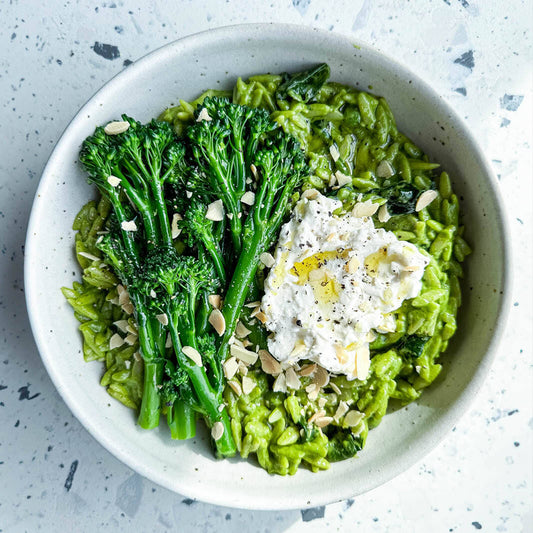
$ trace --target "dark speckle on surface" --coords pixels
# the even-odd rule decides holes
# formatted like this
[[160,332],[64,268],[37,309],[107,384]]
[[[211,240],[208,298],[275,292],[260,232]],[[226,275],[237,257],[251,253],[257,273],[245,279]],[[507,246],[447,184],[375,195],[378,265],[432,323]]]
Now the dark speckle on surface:
[[123,62],[123,66],[126,67],[127,67],[133,63],[134,62],[128,59],[125,59]]
[[120,57],[120,52],[117,46],[103,43],[96,41],[92,48],[96,54],[97,54],[108,60],[114,60]]
[[30,396],[29,386],[30,388],[31,384],[28,383],[27,385],[19,388],[17,392],[19,393],[19,401],[26,399],[27,400],[31,400],[39,396],[41,394],[39,393],[35,393],[34,395]]
[[2,385],[0,385],[0,391],[8,388],[6,387],[8,386]]
[[74,460],[71,465],[69,471],[68,475],[65,481],[64,487],[66,488],[67,492],[71,489],[75,473],[77,469],[78,465],[78,460]]
[[306,13],[308,9],[311,2],[311,0],[292,0],[292,2],[293,6],[297,9],[302,16]]
[[475,521],[471,523],[473,524],[471,525],[473,525],[475,529],[479,530],[482,529],[482,525],[479,522]]
[[319,507],[311,508],[309,509],[301,510],[302,519],[304,522],[308,522],[316,519],[323,518],[325,513],[325,506],[321,506]]
[[465,87],[459,87],[453,90],[456,90],[454,91],[464,96],[468,95],[467,94],[467,91]]
[[474,68],[475,64],[473,52],[473,50],[469,50],[461,55],[461,56],[454,60],[454,63],[459,64],[470,70]]
[[510,123],[511,121],[509,119],[505,118],[503,118],[500,124],[500,127],[507,127]]
[[192,505],[193,504],[197,502],[194,499],[186,498],[180,502],[188,506]]
[[524,96],[520,95],[505,94],[500,100],[500,107],[509,111],[516,111],[522,103]]

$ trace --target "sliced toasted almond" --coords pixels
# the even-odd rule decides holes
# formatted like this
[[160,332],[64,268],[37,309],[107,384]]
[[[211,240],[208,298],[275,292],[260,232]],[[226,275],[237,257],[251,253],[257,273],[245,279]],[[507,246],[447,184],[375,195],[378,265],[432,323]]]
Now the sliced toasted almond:
[[210,121],[213,119],[212,118],[209,114],[206,108],[202,108],[197,117],[196,122],[206,121]]
[[121,183],[121,179],[115,176],[111,175],[109,177],[108,175],[107,181],[112,187],[116,187]]
[[313,378],[313,383],[314,383],[320,388],[321,388],[325,386],[329,383],[330,378],[329,374],[326,369],[318,365]]
[[238,321],[235,331],[236,336],[242,339],[243,339],[248,336],[251,332],[241,321]]
[[231,380],[227,382],[229,383],[228,384],[237,396],[241,396],[242,394],[242,388],[239,382],[235,380]]
[[251,308],[261,307],[260,306],[261,302],[259,301],[253,301],[255,302],[250,302],[244,305],[244,307]]
[[329,151],[332,158],[335,163],[340,157],[340,153],[336,145],[332,144],[329,148]]
[[338,422],[348,411],[349,407],[345,401],[340,401],[336,411],[333,418]]
[[169,322],[168,317],[166,314],[167,313],[164,313],[156,315],[157,320],[163,325],[165,326],[168,325]]
[[171,235],[172,239],[176,239],[180,234],[182,230],[181,229],[178,225],[179,220],[180,221],[184,219],[183,218],[180,214],[176,213],[174,213],[172,218],[171,227]]
[[241,198],[241,203],[245,204],[250,206],[254,204],[255,200],[255,194],[251,191],[246,191]]
[[129,315],[133,314],[134,310],[134,307],[132,303],[130,302],[124,303],[121,307],[124,312]]
[[379,208],[378,213],[378,220],[382,223],[386,223],[389,219],[390,221],[391,216],[388,211],[387,205],[385,204]]
[[341,395],[342,391],[341,390],[334,382],[330,382],[329,385],[332,389],[337,395]]
[[212,311],[209,316],[209,322],[213,327],[219,336],[223,335],[226,329],[226,322],[224,316],[220,310],[215,308]]
[[325,410],[321,409],[318,409],[308,420],[308,422],[309,424],[313,422],[318,418],[325,416],[326,416],[326,414]]
[[327,416],[324,416],[317,418],[314,422],[316,426],[320,428],[324,427],[328,425],[333,421],[333,417]]
[[238,370],[239,364],[239,363],[235,357],[229,357],[223,364],[223,368],[226,379],[230,380],[234,377]]
[[350,274],[354,274],[360,266],[360,262],[357,256],[352,256],[346,263],[344,266],[344,270],[348,273]]
[[324,408],[327,402],[327,399],[324,397],[320,397],[322,398],[319,398],[317,403],[318,403],[319,408]]
[[128,303],[130,303],[130,299],[128,291],[122,285],[118,285],[117,287],[118,297],[118,304],[121,305]]
[[336,179],[339,186],[342,187],[351,183],[352,183],[352,177],[345,174],[339,171],[336,171],[335,174]]
[[251,164],[250,167],[250,169],[255,179],[257,179],[258,175],[258,172],[256,166],[253,164]]
[[360,412],[355,410],[351,410],[345,415],[344,420],[344,424],[347,426],[352,427],[357,426],[364,416],[364,414]]
[[209,295],[208,297],[208,300],[210,304],[213,308],[218,309],[221,307],[221,296],[217,294],[213,295]]
[[223,436],[224,432],[224,427],[222,423],[223,422],[218,421],[213,424],[213,425],[211,429],[211,435],[214,440],[217,441]]
[[271,268],[275,263],[275,259],[274,258],[271,254],[267,252],[263,252],[260,256],[260,260],[267,268]]
[[336,181],[336,177],[335,174],[331,174],[328,182],[328,186],[331,188],[335,186]]
[[355,372],[357,379],[361,380],[365,380],[367,377],[369,372],[370,364],[369,347],[365,343],[357,348],[356,352],[355,363]]
[[268,351],[264,350],[259,350],[258,355],[260,359],[263,372],[270,375],[277,376],[282,372],[282,368],[280,364]]
[[202,358],[200,354],[194,347],[190,346],[183,346],[182,348],[182,352],[198,366],[203,366]]
[[245,349],[233,343],[230,347],[230,351],[231,355],[244,362],[244,363],[252,365],[257,361],[258,355],[254,352]]
[[219,221],[223,220],[224,216],[224,209],[223,204],[221,199],[215,201],[208,205],[206,214],[206,218],[213,221]]
[[104,128],[104,132],[108,135],[117,135],[122,133],[128,130],[130,126],[130,123],[126,121],[114,121],[107,124]]
[[131,346],[135,344],[136,343],[138,339],[138,335],[137,334],[129,333],[124,340],[126,341],[124,342]]
[[355,204],[352,210],[352,215],[356,217],[361,217],[370,216],[374,215],[379,208],[379,204],[375,204],[370,200],[363,202],[359,202]]
[[319,192],[315,189],[306,189],[302,194],[302,198],[305,198],[311,200],[315,199],[318,196]]
[[317,369],[317,365],[318,364],[315,363],[311,364],[307,364],[303,366],[299,372],[300,376],[309,376],[313,374],[316,370]]
[[285,393],[287,392],[287,388],[285,375],[284,373],[280,373],[274,382],[272,389],[275,392],[280,392]]
[[388,161],[384,160],[379,163],[379,164],[376,169],[376,175],[381,178],[388,178],[393,176],[395,172],[394,168],[392,166]]
[[251,393],[256,386],[256,382],[251,378],[246,376],[243,376],[242,381],[242,390],[245,395],[247,395]]
[[81,251],[83,252],[78,252],[78,256],[79,255],[92,261],[100,261],[100,258],[90,253]]
[[109,349],[112,350],[121,346],[125,343],[125,340],[117,333],[116,333],[110,338],[109,345]]
[[285,372],[286,380],[287,387],[296,390],[300,389],[301,385],[300,381],[293,367],[289,367]]
[[167,336],[165,344],[165,348],[169,348],[172,347],[172,342],[171,335],[169,334],[167,334]]
[[435,190],[428,190],[423,192],[418,199],[415,207],[415,211],[419,212],[420,211],[431,204],[438,196],[438,192]]
[[113,323],[115,326],[123,332],[126,333],[128,332],[127,327],[129,326],[129,322],[126,320],[118,320]]
[[306,391],[308,395],[309,400],[312,401],[316,400],[320,391],[320,386],[319,388],[316,384],[312,383],[306,387]]
[[248,372],[248,367],[241,361],[239,361],[238,367],[238,371],[241,376],[246,376]]
[[134,220],[130,220],[132,221],[123,221],[121,224],[121,228],[125,231],[130,231],[134,232],[138,230],[138,228]]

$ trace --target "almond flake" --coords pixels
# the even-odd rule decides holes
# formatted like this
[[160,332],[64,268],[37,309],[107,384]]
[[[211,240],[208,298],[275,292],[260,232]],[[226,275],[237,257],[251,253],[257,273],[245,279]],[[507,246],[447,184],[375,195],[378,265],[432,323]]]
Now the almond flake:
[[266,350],[261,349],[263,350],[259,350],[258,355],[261,361],[262,370],[267,374],[277,376],[282,372],[282,368],[279,362]]
[[329,385],[336,394],[341,395],[342,391],[341,390],[334,382],[330,382]]
[[415,207],[415,211],[418,212],[431,204],[438,196],[438,192],[435,190],[428,190],[423,192],[418,199]]
[[328,425],[333,421],[333,417],[328,416],[324,416],[318,418],[314,420],[315,425],[320,428],[324,427]]
[[248,191],[246,192],[245,192],[241,199],[241,203],[251,206],[254,204],[255,200],[255,195],[252,191]]
[[302,194],[302,198],[306,198],[310,200],[312,200],[316,198],[318,196],[319,192],[315,189],[306,189]]
[[364,414],[360,412],[355,410],[351,410],[346,414],[344,418],[344,422],[347,426],[352,427],[357,426],[364,416]]
[[153,288],[152,290],[151,288],[150,293],[151,298],[156,298],[157,296],[157,294]]
[[234,380],[230,380],[229,382],[228,380],[228,384],[238,397],[242,395],[242,390],[241,386],[239,382]]
[[381,178],[388,178],[393,176],[395,172],[394,168],[392,166],[388,161],[384,160],[379,163],[379,164],[376,170],[376,175]]
[[135,222],[136,221],[130,220],[132,221],[123,221],[121,224],[121,228],[125,231],[130,231],[134,232],[138,230],[137,226]]
[[112,187],[116,187],[121,183],[121,179],[115,176],[111,175],[109,177],[108,175],[107,181]]
[[131,346],[135,344],[136,343],[138,338],[137,334],[133,334],[131,333],[127,335],[124,342]]
[[238,368],[239,374],[242,376],[246,376],[248,372],[248,367],[241,361],[239,361]]
[[325,416],[326,416],[326,414],[325,410],[321,409],[318,409],[308,420],[308,422],[309,424],[313,422],[318,418]]
[[219,336],[223,335],[226,329],[226,324],[224,316],[220,310],[215,308],[209,315],[209,322],[213,327]]
[[244,307],[251,308],[259,307],[261,303],[260,301],[253,301],[255,302],[251,302],[244,305]]
[[213,426],[211,429],[211,435],[214,440],[217,441],[223,436],[224,432],[224,427],[222,423],[223,422],[217,421]]
[[348,412],[349,408],[345,401],[340,401],[336,411],[333,418],[338,422],[344,415]]
[[222,200],[219,199],[215,201],[208,205],[206,214],[206,218],[213,221],[219,221],[223,220],[224,216],[224,210]]
[[328,183],[329,188],[334,187],[334,186],[336,182],[336,178],[335,174],[331,174]]
[[130,126],[130,123],[126,121],[114,121],[107,124],[104,128],[104,132],[108,135],[117,135],[122,133],[128,130]]
[[251,164],[250,167],[250,169],[255,178],[257,179],[257,169],[255,165],[253,164]]
[[245,375],[242,379],[242,390],[245,395],[248,395],[256,386],[256,382],[252,379],[246,376]]
[[314,383],[320,388],[321,388],[325,386],[329,383],[330,376],[326,369],[320,366],[317,366],[313,380],[313,384]]
[[284,373],[280,373],[274,382],[272,389],[275,392],[280,392],[285,393],[287,392],[287,388],[285,375]]
[[308,395],[309,400],[313,401],[316,400],[320,391],[320,386],[319,388],[316,384],[312,383],[306,387],[306,391]]
[[207,121],[211,121],[212,119],[208,112],[206,108],[202,108],[196,120],[196,122]]
[[211,306],[216,309],[219,309],[221,305],[221,296],[217,294],[213,295],[209,295],[208,297],[208,300]]
[[327,402],[327,399],[324,397],[322,397],[318,399],[318,404],[319,408],[324,408]]
[[332,158],[335,163],[340,157],[340,153],[336,146],[333,144],[329,147],[329,151]]
[[258,355],[254,352],[245,349],[233,343],[230,347],[230,351],[231,355],[242,361],[247,364],[253,364],[257,361]]
[[286,379],[286,383],[289,388],[297,390],[300,389],[301,385],[299,378],[294,369],[295,368],[289,367],[285,373]]
[[352,183],[352,177],[345,174],[339,171],[335,171],[335,176],[337,180],[338,185],[341,187]]
[[229,380],[233,378],[237,372],[239,365],[238,360],[234,357],[230,357],[230,358],[226,360],[223,364],[224,373],[227,380],[228,379]]
[[366,200],[368,201],[356,203],[352,211],[352,215],[359,218],[367,216],[371,216],[381,207],[377,203],[375,204],[370,200]]
[[202,359],[200,354],[194,347],[190,346],[183,346],[182,348],[182,352],[198,366],[203,366],[203,364]]
[[267,268],[271,268],[275,263],[275,259],[274,258],[271,254],[267,252],[263,252],[260,256],[260,260]]
[[318,365],[315,363],[311,364],[308,364],[302,367],[302,368],[299,372],[300,376],[308,376],[313,374],[316,370]]
[[184,219],[183,218],[180,214],[176,213],[174,213],[172,218],[171,227],[171,235],[172,239],[173,239],[177,238],[180,234],[182,230],[178,225],[179,220],[180,221]]
[[129,324],[127,320],[118,320],[113,323],[116,327],[122,331],[122,332],[127,333],[127,328]]
[[260,311],[254,316],[263,324],[265,324],[267,321],[267,316],[261,311]]
[[123,345],[125,341],[124,340],[118,333],[116,333],[110,338],[109,345],[109,349],[112,350],[119,347]]
[[363,344],[357,348],[356,352],[355,365],[355,372],[357,379],[361,380],[365,380],[368,375],[370,366],[370,362],[369,349],[367,344]]
[[167,334],[167,336],[165,344],[165,348],[169,348],[172,347],[172,342],[171,335],[169,334]]
[[134,308],[133,304],[130,302],[124,303],[121,307],[124,312],[129,315],[133,314]]
[[164,313],[156,315],[157,320],[163,325],[165,326],[168,325],[169,321],[168,320],[168,316],[165,314],[167,313]]
[[239,320],[236,326],[235,331],[236,336],[242,339],[248,336],[251,332],[251,330],[250,330],[244,326],[244,324],[240,321]]
[[378,213],[378,220],[382,223],[386,223],[389,219],[390,221],[391,216],[388,211],[386,204],[384,204],[379,208]]
[[99,258],[94,255],[87,252],[85,252],[81,251],[83,252],[78,252],[78,256],[79,255],[92,261],[100,261],[100,258]]
[[306,352],[307,348],[304,342],[300,341],[298,341],[295,345],[293,349],[290,354],[290,358],[295,358],[301,354]]

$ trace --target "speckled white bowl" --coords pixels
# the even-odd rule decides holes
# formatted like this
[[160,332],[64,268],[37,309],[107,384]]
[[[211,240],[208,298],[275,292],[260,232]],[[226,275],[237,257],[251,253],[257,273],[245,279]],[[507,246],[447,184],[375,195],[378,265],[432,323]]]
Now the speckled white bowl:
[[[508,304],[508,238],[496,183],[483,154],[459,117],[439,95],[407,69],[376,50],[334,34],[299,26],[255,24],[222,28],[190,36],[163,47],[130,66],[105,85],[77,114],[59,141],[45,169],[35,199],[27,236],[25,272],[26,296],[33,332],[45,366],[62,397],[87,430],[109,451],[139,473],[169,489],[196,499],[228,506],[258,509],[288,509],[319,505],[351,497],[382,484],[421,459],[451,429],[476,394],[492,361]],[[102,368],[100,363],[84,364],[76,320],[58,288],[80,278],[73,252],[72,220],[81,206],[94,194],[76,160],[82,140],[99,125],[125,112],[142,120],[149,120],[180,98],[191,99],[207,88],[230,88],[238,76],[300,70],[320,61],[330,64],[333,80],[368,89],[387,98],[400,128],[452,174],[455,189],[462,200],[467,239],[474,247],[464,282],[464,304],[460,311],[459,330],[444,358],[444,376],[415,404],[388,415],[380,427],[370,433],[365,450],[357,458],[333,465],[328,471],[315,474],[303,469],[292,477],[272,477],[251,462],[237,460],[215,461],[205,438],[200,437],[185,443],[171,441],[165,427],[147,433],[136,426],[134,413],[111,399],[99,384]]]

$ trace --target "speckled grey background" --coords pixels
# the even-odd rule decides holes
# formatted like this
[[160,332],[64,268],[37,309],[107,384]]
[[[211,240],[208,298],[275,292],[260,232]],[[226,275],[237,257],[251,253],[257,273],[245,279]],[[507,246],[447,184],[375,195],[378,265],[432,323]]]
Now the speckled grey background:
[[[532,115],[531,30],[533,22],[531,2],[514,0],[392,0],[192,1],[69,1],[27,2],[8,0],[0,3],[0,291],[0,532],[111,531],[255,532],[346,531],[404,532],[533,531],[533,502],[531,362],[532,268],[531,119]],[[136,475],[97,444],[72,416],[48,378],[35,347],[25,311],[22,274],[25,228],[40,173],[58,137],[81,105],[109,78],[149,51],[182,36],[221,25],[268,21],[302,23],[352,35],[382,49],[420,74],[464,116],[495,168],[508,210],[515,254],[513,268],[515,286],[509,323],[496,362],[475,403],[452,432],[429,456],[393,481],[354,500],[300,512],[251,512],[206,505],[169,492]]]

